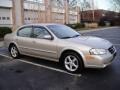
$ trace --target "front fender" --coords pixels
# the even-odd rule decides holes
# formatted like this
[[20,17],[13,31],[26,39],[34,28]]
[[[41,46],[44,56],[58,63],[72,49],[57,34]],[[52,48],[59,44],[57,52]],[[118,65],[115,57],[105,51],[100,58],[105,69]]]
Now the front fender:
[[84,66],[86,62],[86,59],[84,54],[79,48],[69,47],[65,47],[67,48],[63,48],[59,53],[59,56],[58,57],[60,58],[63,52],[69,50],[75,51],[76,52],[80,55],[83,60]]

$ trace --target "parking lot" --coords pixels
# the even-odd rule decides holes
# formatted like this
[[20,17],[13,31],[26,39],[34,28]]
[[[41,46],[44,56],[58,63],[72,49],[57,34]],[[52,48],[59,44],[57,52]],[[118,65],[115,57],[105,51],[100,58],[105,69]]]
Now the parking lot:
[[[102,30],[100,30],[89,32],[83,32],[82,34],[84,35],[95,36],[99,37],[104,38],[112,42],[115,46],[117,50],[117,55],[115,59],[110,66],[107,67],[103,69],[85,69],[84,72],[83,72],[79,74],[71,74],[66,72],[58,63],[44,60],[36,58],[29,57],[27,56],[23,56],[19,59],[12,59],[9,54],[6,48],[2,47],[0,49],[0,90],[106,90],[119,90],[120,88],[120,69],[119,71],[120,65],[120,28],[118,27],[114,28]],[[101,43],[97,43],[95,44],[99,44]]]

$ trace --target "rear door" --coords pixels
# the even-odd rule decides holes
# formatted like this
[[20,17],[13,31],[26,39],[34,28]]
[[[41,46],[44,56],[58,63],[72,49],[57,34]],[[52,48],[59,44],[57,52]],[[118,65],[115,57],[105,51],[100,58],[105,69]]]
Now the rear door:
[[28,26],[24,27],[18,30],[16,39],[17,45],[18,43],[19,51],[22,53],[28,54],[32,54],[33,38],[32,40],[31,36],[33,31],[32,28],[33,30],[32,26]]

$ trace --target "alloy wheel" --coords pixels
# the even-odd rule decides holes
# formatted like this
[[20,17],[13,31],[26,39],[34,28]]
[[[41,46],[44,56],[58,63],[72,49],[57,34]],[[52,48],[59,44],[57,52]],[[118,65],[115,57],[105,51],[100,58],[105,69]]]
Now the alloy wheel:
[[15,58],[18,56],[18,51],[16,47],[14,46],[12,46],[10,50],[11,55],[14,59]]
[[66,69],[69,71],[73,72],[77,70],[79,66],[79,64],[78,60],[75,56],[69,55],[65,58],[64,64]]

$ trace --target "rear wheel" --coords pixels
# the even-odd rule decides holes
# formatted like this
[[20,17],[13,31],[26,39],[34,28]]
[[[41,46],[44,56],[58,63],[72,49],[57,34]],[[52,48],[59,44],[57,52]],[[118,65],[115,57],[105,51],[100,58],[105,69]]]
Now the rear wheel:
[[63,65],[66,70],[71,73],[75,73],[80,72],[83,70],[83,65],[81,57],[76,53],[72,52],[67,52],[69,53],[65,53],[63,57]]
[[18,50],[16,46],[15,45],[11,45],[9,48],[10,55],[14,58],[18,58],[19,56],[20,55]]

